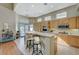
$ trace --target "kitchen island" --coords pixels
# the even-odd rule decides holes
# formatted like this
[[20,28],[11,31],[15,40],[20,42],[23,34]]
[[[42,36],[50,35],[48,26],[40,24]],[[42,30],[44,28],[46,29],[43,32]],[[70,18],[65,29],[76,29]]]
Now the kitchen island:
[[[79,36],[74,34],[61,34],[59,33],[57,34],[57,33],[53,33],[53,32],[51,33],[51,32],[36,32],[36,31],[35,32],[27,32],[26,34],[27,34],[26,36],[28,36],[30,34],[30,35],[38,35],[43,43],[44,48],[42,49],[44,55],[56,55],[57,54],[57,55],[60,55],[63,54],[64,56],[65,54],[79,54],[79,52],[78,51],[79,51],[79,40],[78,40],[79,39]],[[78,50],[78,51],[77,51]],[[75,52],[74,52],[75,51]],[[77,52],[76,51],[77,51]]]
[[55,55],[56,53],[57,48],[56,47],[56,39],[55,34],[46,32],[39,32],[33,31],[35,32],[28,32],[27,31],[26,36],[31,35],[35,36],[34,35],[40,36],[39,37],[41,41],[43,46],[42,49],[43,55]]

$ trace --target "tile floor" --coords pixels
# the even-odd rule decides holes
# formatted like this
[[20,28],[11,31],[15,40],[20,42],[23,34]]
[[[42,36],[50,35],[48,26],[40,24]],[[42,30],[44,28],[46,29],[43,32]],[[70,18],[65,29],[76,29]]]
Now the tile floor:
[[31,55],[32,53],[32,49],[30,49],[30,52],[28,48],[26,50],[26,44],[24,38],[25,37],[20,37],[20,38],[15,40],[17,46],[24,55]]
[[79,48],[72,47],[66,43],[66,42],[59,38],[57,41],[57,55],[79,55]]
[[15,41],[6,42],[4,43],[0,43],[0,55],[31,55],[32,53],[32,49],[29,51],[28,47],[26,50],[26,47],[24,43],[24,38],[18,38],[20,39],[16,39]]
[[[29,49],[24,48],[26,47],[24,42],[24,38],[18,38],[20,39],[16,39],[15,41],[12,41],[4,43],[0,43],[0,55],[31,55],[32,53],[32,48],[29,52]],[[79,49],[71,47],[63,41],[60,39],[56,42],[58,42],[57,45],[57,49],[58,47],[57,52],[58,50],[57,55],[75,55],[73,54],[78,55],[79,55]]]

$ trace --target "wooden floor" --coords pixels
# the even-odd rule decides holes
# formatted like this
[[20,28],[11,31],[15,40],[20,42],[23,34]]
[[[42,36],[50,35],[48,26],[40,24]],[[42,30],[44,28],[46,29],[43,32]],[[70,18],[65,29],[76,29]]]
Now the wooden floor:
[[14,41],[10,41],[12,42],[0,43],[0,55],[22,55],[22,54],[18,48],[17,47],[15,42]]

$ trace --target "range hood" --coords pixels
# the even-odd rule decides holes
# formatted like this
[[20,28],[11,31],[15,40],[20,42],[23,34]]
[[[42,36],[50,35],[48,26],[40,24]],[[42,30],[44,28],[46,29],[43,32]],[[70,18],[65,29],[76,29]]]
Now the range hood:
[[69,29],[69,25],[65,24],[61,25],[59,25],[58,28],[61,29]]

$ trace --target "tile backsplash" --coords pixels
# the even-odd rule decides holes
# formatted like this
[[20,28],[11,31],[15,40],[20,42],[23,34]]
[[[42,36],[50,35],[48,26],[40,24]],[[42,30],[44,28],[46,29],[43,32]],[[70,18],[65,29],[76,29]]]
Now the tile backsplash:
[[79,35],[79,29],[55,29],[54,28],[53,33],[58,33],[62,32],[66,33],[70,35]]
[[69,30],[70,34],[79,35],[79,29],[71,29]]

